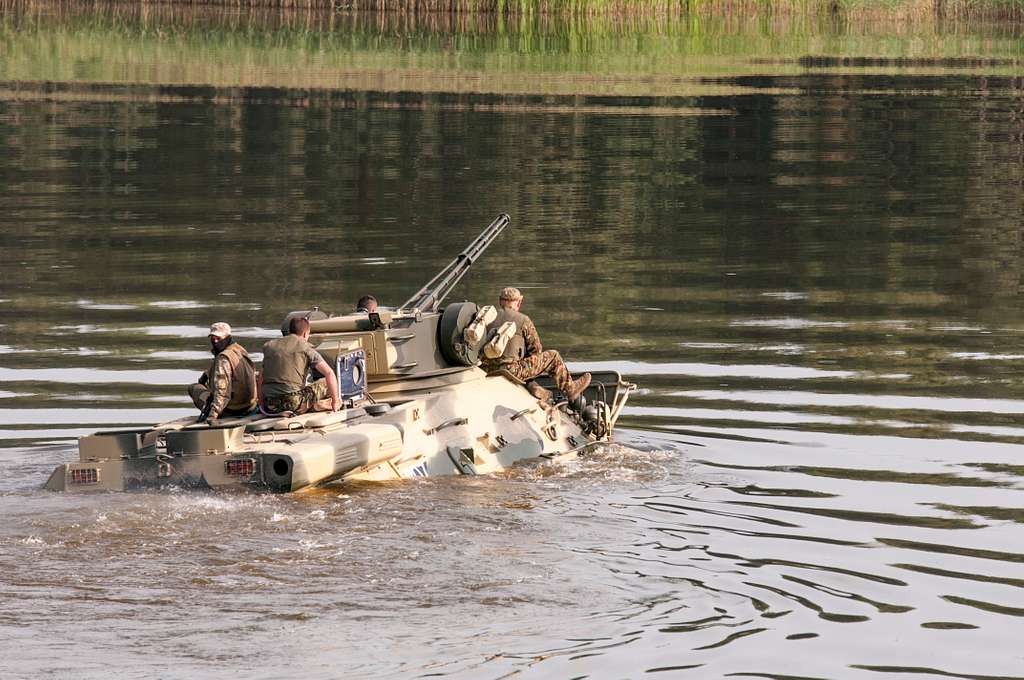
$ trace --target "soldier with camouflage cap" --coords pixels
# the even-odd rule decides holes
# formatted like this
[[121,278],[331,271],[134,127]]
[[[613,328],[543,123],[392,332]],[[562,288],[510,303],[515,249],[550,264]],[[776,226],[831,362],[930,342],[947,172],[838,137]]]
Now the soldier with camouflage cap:
[[222,415],[244,415],[253,411],[256,405],[256,382],[253,362],[243,347],[232,339],[230,326],[224,322],[216,322],[210,327],[208,336],[214,358],[209,367],[201,376],[198,382],[189,386],[188,392],[194,403],[201,412],[198,420],[216,419]]
[[553,378],[560,391],[571,401],[580,395],[591,382],[591,373],[585,373],[574,382],[558,350],[544,350],[534,324],[530,318],[519,311],[523,301],[522,292],[515,287],[506,287],[500,292],[497,318],[487,326],[487,337],[493,336],[508,321],[515,322],[516,333],[505,345],[502,355],[494,359],[483,358],[481,366],[484,370],[491,372],[503,369],[524,382],[545,374]]

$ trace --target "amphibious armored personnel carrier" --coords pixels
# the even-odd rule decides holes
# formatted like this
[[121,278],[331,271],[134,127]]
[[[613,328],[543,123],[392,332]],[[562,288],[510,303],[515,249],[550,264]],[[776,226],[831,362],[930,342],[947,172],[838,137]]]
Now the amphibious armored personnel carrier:
[[283,334],[294,315],[310,320],[310,341],[336,372],[345,408],[336,412],[267,416],[257,411],[246,417],[199,423],[191,416],[147,428],[99,432],[79,439],[79,461],[59,465],[46,483],[46,489],[78,492],[148,488],[248,488],[287,492],[349,479],[378,480],[440,475],[474,475],[497,471],[525,458],[571,456],[597,442],[608,440],[634,385],[623,381],[617,372],[596,372],[588,389],[571,404],[545,377],[538,381],[543,390],[521,382],[505,372],[489,375],[477,366],[483,339],[466,330],[483,315],[471,301],[439,306],[477,258],[509,223],[508,215],[501,215],[444,269],[397,310],[329,316],[318,309],[291,312],[283,322]]

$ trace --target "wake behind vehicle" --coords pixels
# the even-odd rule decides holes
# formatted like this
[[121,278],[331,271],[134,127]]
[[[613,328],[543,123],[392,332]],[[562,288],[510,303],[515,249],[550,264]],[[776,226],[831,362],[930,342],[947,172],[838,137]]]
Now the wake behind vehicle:
[[510,222],[503,213],[423,288],[397,310],[329,316],[317,308],[290,313],[283,322],[283,334],[294,316],[310,320],[310,341],[335,370],[345,406],[341,411],[267,416],[257,411],[244,417],[197,423],[194,416],[145,428],[100,432],[79,439],[79,461],[58,465],[45,485],[47,489],[63,491],[127,490],[149,488],[246,488],[288,492],[349,479],[380,480],[441,475],[491,474],[525,458],[570,456],[597,442],[607,441],[635,385],[623,381],[617,371],[597,372],[582,395],[570,403],[548,378],[537,379],[541,391],[503,371],[489,375],[477,366],[485,339],[466,331],[483,313],[472,301],[439,306],[473,263]]

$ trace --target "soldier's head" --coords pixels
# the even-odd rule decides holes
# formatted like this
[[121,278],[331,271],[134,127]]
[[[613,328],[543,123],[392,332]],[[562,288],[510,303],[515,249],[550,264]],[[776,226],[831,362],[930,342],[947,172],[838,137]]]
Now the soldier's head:
[[499,297],[499,306],[518,311],[523,303],[523,296],[519,289],[512,287],[506,287],[501,290]]
[[378,302],[374,296],[370,295],[363,295],[358,301],[356,307],[356,312],[361,312],[372,313],[377,311]]
[[289,334],[296,335],[304,339],[308,339],[310,332],[310,325],[307,319],[300,317],[293,317],[289,323]]
[[214,355],[218,354],[231,343],[231,327],[225,322],[215,322],[210,327],[208,334],[208,338],[210,342],[212,351]]

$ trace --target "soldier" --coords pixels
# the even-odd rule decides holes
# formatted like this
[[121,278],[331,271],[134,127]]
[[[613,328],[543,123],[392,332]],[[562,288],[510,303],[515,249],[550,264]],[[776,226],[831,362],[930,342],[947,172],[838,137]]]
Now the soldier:
[[375,297],[371,295],[363,295],[358,301],[356,307],[356,313],[372,313],[377,311],[378,303]]
[[[271,414],[289,411],[298,414],[320,410],[338,411],[341,406],[337,377],[330,367],[308,341],[310,334],[310,325],[307,319],[297,317],[290,320],[289,335],[267,342],[263,347],[263,368],[259,378],[259,392],[264,410]],[[304,381],[311,367],[324,377],[308,385]]]
[[198,382],[188,387],[188,393],[201,412],[197,422],[215,419],[222,415],[246,415],[256,407],[255,376],[253,362],[244,348],[233,340],[230,326],[224,322],[216,322],[210,326],[208,337],[214,357],[208,369],[201,376]]
[[[578,379],[574,381],[557,350],[544,350],[534,324],[530,318],[519,311],[524,297],[517,288],[507,287],[500,292],[498,317],[487,326],[487,337],[492,339],[506,322],[514,322],[515,334],[508,339],[500,356],[493,358],[483,358],[480,367],[489,372],[503,369],[524,382],[543,374],[553,377],[559,389],[570,401],[575,400],[591,382],[591,373],[585,373]],[[537,391],[542,396],[546,391],[541,388]]]

